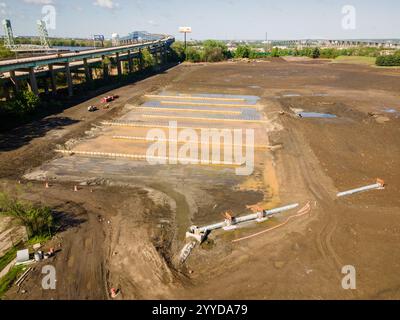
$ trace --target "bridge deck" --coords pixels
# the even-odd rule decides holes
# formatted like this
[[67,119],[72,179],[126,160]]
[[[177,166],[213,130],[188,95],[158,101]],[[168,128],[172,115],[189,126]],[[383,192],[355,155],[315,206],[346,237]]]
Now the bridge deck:
[[103,55],[112,55],[119,53],[125,52],[128,50],[138,50],[143,48],[163,46],[172,44],[174,42],[174,38],[169,36],[164,39],[145,43],[128,45],[116,47],[89,50],[77,53],[66,53],[50,55],[28,58],[8,60],[0,62],[0,73],[29,68],[42,66],[51,64],[64,63],[68,63],[85,59],[92,59],[99,58]]

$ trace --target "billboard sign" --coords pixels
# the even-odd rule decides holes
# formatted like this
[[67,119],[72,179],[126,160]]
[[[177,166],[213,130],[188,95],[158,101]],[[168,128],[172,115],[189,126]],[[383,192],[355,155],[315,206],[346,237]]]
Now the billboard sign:
[[180,27],[179,30],[180,33],[192,33],[192,28],[190,27]]
[[105,40],[105,39],[104,35],[94,35],[93,38],[95,41],[101,41],[101,42]]

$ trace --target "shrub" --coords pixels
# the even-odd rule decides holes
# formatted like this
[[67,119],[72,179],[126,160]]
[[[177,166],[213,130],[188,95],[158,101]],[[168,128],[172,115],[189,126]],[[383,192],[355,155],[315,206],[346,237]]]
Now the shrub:
[[394,55],[383,56],[379,56],[376,60],[376,65],[379,66],[400,66],[400,55],[392,54]]
[[313,49],[312,55],[311,55],[313,59],[315,59],[320,58],[321,52],[320,54],[320,49],[317,47]]
[[279,57],[280,55],[279,49],[277,48],[273,48],[271,52],[271,56],[274,57]]
[[193,47],[188,47],[190,48],[187,48],[186,56],[186,60],[192,62],[200,62],[201,60],[201,52]]
[[15,54],[7,48],[1,45],[0,46],[0,59],[10,58],[15,57]]
[[176,62],[180,62],[185,60],[185,53],[184,44],[181,42],[174,42],[172,46],[171,47],[170,54],[170,58],[171,60]]
[[33,92],[29,91],[20,91],[14,98],[7,102],[2,106],[5,112],[14,115],[18,117],[23,118],[32,113],[36,111],[40,104],[40,100],[38,96],[36,96]]
[[224,42],[213,40],[206,40],[203,44],[204,49],[202,53],[202,60],[208,62],[217,62],[222,61],[228,59],[232,57],[232,54],[228,51],[227,47]]
[[34,205],[30,203],[21,201],[16,198],[12,198],[4,193],[0,193],[0,215],[10,216],[14,218],[26,227],[27,233],[29,238],[36,236],[40,236],[51,235],[52,230],[51,230],[54,225],[54,221],[52,212],[50,208],[44,206],[38,205]]
[[234,54],[235,58],[250,58],[252,54],[252,51],[250,47],[246,46],[238,46]]
[[142,51],[142,59],[144,67],[145,68],[149,68],[154,66],[155,64],[155,60],[153,56],[147,48],[143,50]]

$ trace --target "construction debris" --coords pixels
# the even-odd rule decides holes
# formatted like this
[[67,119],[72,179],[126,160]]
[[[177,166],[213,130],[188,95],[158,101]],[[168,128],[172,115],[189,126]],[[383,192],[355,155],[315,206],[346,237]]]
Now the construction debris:
[[186,244],[181,251],[180,256],[180,261],[179,259],[180,264],[183,264],[188,258],[193,250],[196,246],[197,243],[194,241],[193,241]]
[[20,286],[27,277],[29,273],[29,272],[33,270],[32,267],[29,267],[21,276],[15,283],[19,288]]
[[309,201],[303,208],[298,211],[296,215],[292,216],[291,216],[282,223],[273,227],[257,233],[249,236],[238,239],[231,241],[234,243],[249,239],[263,234],[269,232],[273,230],[281,227],[287,224],[292,219],[301,217],[307,214],[311,211],[311,206]]
[[21,250],[17,251],[17,258],[16,262],[19,263],[24,263],[29,261],[30,260],[29,255],[29,250],[27,249],[23,249],[25,250]]
[[200,244],[204,241],[208,233],[212,231],[212,230],[221,229],[221,228],[227,231],[236,229],[238,224],[253,221],[262,222],[269,219],[269,217],[275,214],[294,209],[300,205],[297,203],[290,205],[270,210],[265,210],[249,215],[235,218],[229,213],[224,213],[225,221],[211,225],[199,228],[196,226],[192,226],[186,234],[186,238],[195,238]]
[[385,182],[381,179],[377,179],[376,184],[370,185],[363,187],[354,189],[347,191],[341,192],[337,194],[337,197],[341,197],[354,194],[357,193],[373,190],[381,190],[385,188]]

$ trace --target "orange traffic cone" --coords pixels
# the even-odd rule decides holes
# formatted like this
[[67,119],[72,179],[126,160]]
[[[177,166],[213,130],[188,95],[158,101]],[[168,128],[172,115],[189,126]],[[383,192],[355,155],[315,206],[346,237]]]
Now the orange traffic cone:
[[110,292],[111,296],[111,298],[115,298],[117,295],[118,294],[116,289],[115,288],[111,288]]

